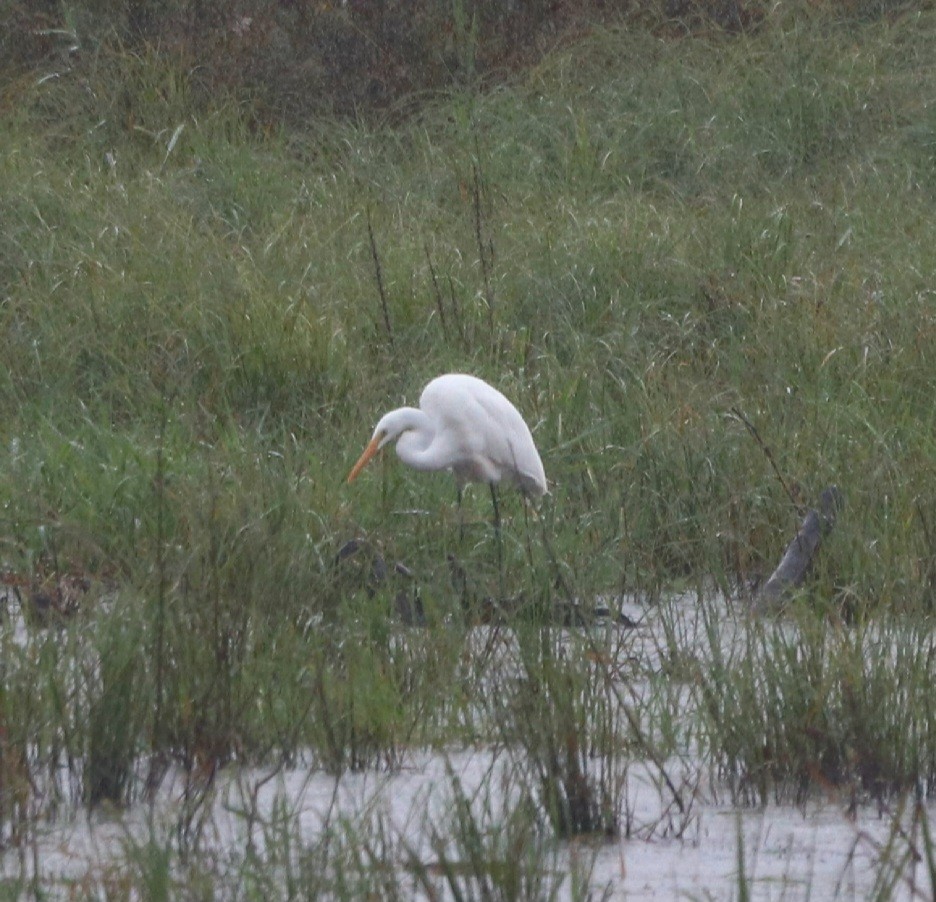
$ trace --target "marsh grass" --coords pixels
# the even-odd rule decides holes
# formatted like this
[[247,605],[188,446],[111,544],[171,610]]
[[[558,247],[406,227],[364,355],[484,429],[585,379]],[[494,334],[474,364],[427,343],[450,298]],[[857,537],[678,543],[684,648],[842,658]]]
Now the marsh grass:
[[829,793],[854,807],[865,797],[881,802],[913,790],[932,793],[934,773],[933,715],[926,687],[932,678],[933,655],[931,630],[927,621],[899,620],[833,628],[812,611],[802,607],[793,621],[778,623],[756,621],[740,625],[740,641],[726,643],[714,618],[709,613],[705,646],[694,678],[699,692],[703,746],[735,800],[762,803],[789,798],[801,803],[817,791]]
[[581,642],[559,630],[528,627],[518,632],[518,672],[505,674],[498,680],[499,690],[489,698],[487,715],[495,725],[497,740],[515,759],[515,766],[523,778],[527,794],[537,802],[557,836],[565,838],[591,834],[617,836],[630,754],[638,739],[628,736],[628,723],[601,663],[593,660],[590,643]]
[[[933,606],[932,361],[935,352],[932,113],[923,100],[936,72],[931,10],[868,23],[794,5],[776,9],[756,34],[674,40],[635,26],[596,33],[494,91],[443,96],[394,126],[320,119],[301,130],[259,130],[242,96],[198,97],[193,73],[106,41],[69,68],[17,82],[17,104],[4,104],[0,160],[0,328],[5,339],[0,385],[0,565],[28,608],[37,588],[71,577],[89,588],[61,622],[20,624],[13,603],[0,637],[0,837],[14,843],[36,818],[82,804],[132,804],[153,790],[174,763],[190,774],[194,825],[219,767],[313,759],[330,772],[399,765],[408,750],[468,738],[506,747],[557,836],[619,830],[624,774],[650,750],[679,755],[691,739],[738,802],[801,797],[820,790],[882,800],[934,780],[929,619]],[[350,488],[342,480],[383,410],[415,401],[424,382],[442,371],[472,371],[496,383],[524,412],[543,455],[552,493],[536,511],[505,492],[501,567],[485,491],[469,492],[460,511],[449,478],[408,472],[389,454]],[[807,505],[829,483],[840,484],[848,502],[805,596],[782,621],[743,623],[738,647],[724,647],[724,608],[705,608],[702,644],[674,630],[659,659],[615,672],[582,644],[563,649],[551,618],[557,606],[630,594],[654,603],[673,590],[744,592],[769,573],[802,515],[785,488]],[[474,653],[469,633],[485,617],[521,637],[521,670],[492,695],[497,655]],[[368,564],[335,561],[353,539],[410,575],[375,582]],[[425,631],[398,625],[400,587],[424,607]],[[614,680],[641,682],[624,700],[638,720],[625,723]],[[754,440],[737,411],[754,425],[773,456]],[[472,823],[452,826],[468,842]]]

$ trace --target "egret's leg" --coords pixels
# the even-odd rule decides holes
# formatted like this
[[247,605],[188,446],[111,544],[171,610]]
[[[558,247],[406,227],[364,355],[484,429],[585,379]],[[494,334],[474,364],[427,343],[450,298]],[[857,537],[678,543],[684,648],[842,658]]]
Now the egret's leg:
[[534,566],[534,558],[531,538],[530,517],[531,505],[526,497],[524,496],[522,505],[524,517],[527,557],[532,572]]
[[493,507],[493,522],[497,545],[498,565],[501,595],[503,596],[504,584],[503,552],[501,528],[497,489],[494,483],[490,483],[490,488]]
[[459,525],[459,543],[462,547],[464,543],[464,517],[462,508],[463,492],[463,486],[459,483],[456,484],[457,496],[457,510]]

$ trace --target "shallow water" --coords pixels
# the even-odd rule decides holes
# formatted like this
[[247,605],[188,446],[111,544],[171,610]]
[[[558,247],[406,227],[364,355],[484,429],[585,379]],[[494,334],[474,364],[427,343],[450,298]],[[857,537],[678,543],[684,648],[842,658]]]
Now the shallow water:
[[[590,883],[599,899],[606,890],[610,899],[726,899],[738,896],[739,837],[743,843],[744,870],[753,900],[864,899],[873,895],[881,852],[892,830],[891,819],[863,809],[851,820],[833,800],[803,809],[774,805],[761,810],[739,810],[698,799],[682,837],[667,837],[665,827],[646,828],[659,819],[659,795],[648,780],[641,793],[637,774],[629,788],[638,837],[563,844],[553,867],[566,869],[572,856],[593,860]],[[305,842],[313,843],[325,824],[371,811],[416,847],[422,842],[428,821],[441,818],[451,802],[449,774],[457,774],[468,797],[481,788],[499,764],[490,751],[478,750],[439,755],[414,755],[397,774],[350,774],[338,780],[300,768],[281,772],[259,790],[253,824],[246,815],[252,786],[270,775],[258,770],[222,776],[205,817],[199,855],[221,862],[235,859],[251,839],[261,851],[277,803],[286,802]],[[145,805],[117,816],[78,817],[42,831],[36,841],[38,855],[24,862],[27,872],[37,863],[46,888],[75,881],[87,886],[99,883],[131,844],[143,844],[154,835],[161,844],[176,829],[183,808],[181,775],[167,784],[151,818]],[[13,849],[2,857],[5,876],[23,874],[24,863]],[[894,898],[914,898],[911,885],[905,884]],[[916,879],[923,882],[921,866]]]
[[[204,788],[180,772],[169,772],[151,804],[137,804],[127,811],[60,814],[55,823],[40,825],[27,841],[8,847],[0,856],[3,876],[9,879],[38,879],[46,891],[66,897],[80,887],[82,896],[103,898],[135,850],[147,846],[194,852],[217,874],[236,876],[251,855],[263,857],[284,827],[301,847],[312,848],[345,820],[371,839],[379,835],[390,866],[398,869],[405,887],[408,855],[431,866],[439,848],[431,843],[432,830],[442,830],[453,809],[453,787],[470,800],[480,824],[501,822],[511,808],[517,781],[510,781],[511,753],[480,746],[439,752],[411,751],[393,772],[349,773],[337,779],[303,765],[276,770],[231,767],[219,773],[200,804],[191,804],[192,792]],[[628,763],[621,837],[551,844],[544,865],[561,898],[571,898],[571,870],[586,874],[595,899],[727,899],[739,897],[741,866],[752,900],[861,899],[873,897],[883,878],[897,875],[893,899],[929,898],[923,865],[908,858],[895,871],[889,862],[923,845],[908,816],[866,805],[849,814],[848,799],[827,795],[802,808],[775,804],[762,808],[734,808],[724,802],[729,794],[690,753],[664,764],[689,810],[679,813],[670,792],[660,785],[658,768],[645,762]],[[638,631],[621,635],[626,654],[640,644],[652,670],[662,648],[657,615],[631,605],[626,613],[643,621]],[[686,649],[702,636],[691,598],[668,609],[669,627]],[[725,606],[723,641],[730,646],[739,623]],[[497,640],[501,653],[509,658],[513,647],[507,632]],[[412,898],[429,898],[413,877]],[[888,849],[897,824],[907,831]],[[477,636],[480,646],[491,647],[490,636]],[[16,641],[28,641],[19,630]]]

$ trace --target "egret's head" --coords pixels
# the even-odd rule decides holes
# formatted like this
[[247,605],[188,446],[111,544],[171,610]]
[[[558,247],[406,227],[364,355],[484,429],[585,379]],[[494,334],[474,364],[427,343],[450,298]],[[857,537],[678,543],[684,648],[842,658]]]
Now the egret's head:
[[405,408],[386,413],[378,423],[371,439],[361,456],[351,470],[347,478],[348,484],[356,478],[371,459],[387,444],[397,439],[408,429],[414,428],[410,409]]

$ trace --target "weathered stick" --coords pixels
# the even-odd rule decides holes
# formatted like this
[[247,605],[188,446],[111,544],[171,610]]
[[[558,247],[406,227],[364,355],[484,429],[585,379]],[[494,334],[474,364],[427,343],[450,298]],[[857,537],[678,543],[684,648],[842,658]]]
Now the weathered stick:
[[791,590],[801,585],[817,553],[823,537],[831,531],[838,513],[844,505],[844,497],[838,487],[833,485],[821,492],[819,509],[809,510],[797,534],[788,546],[778,566],[752,602],[752,610],[761,611],[780,605]]

